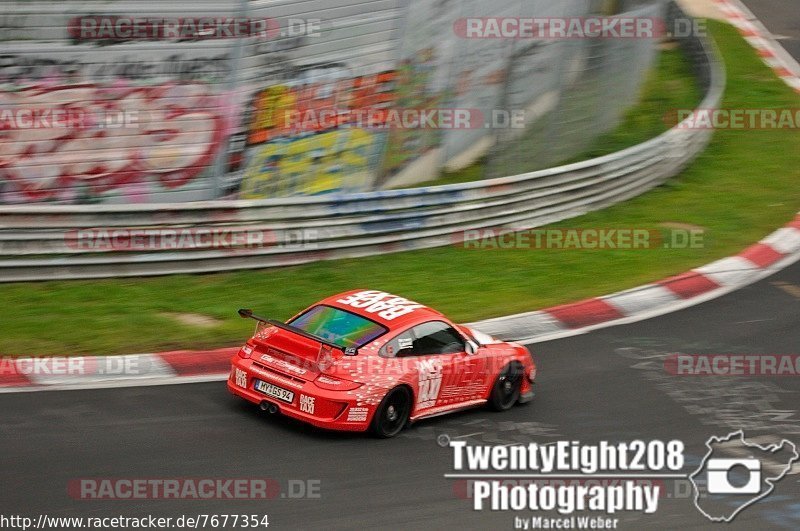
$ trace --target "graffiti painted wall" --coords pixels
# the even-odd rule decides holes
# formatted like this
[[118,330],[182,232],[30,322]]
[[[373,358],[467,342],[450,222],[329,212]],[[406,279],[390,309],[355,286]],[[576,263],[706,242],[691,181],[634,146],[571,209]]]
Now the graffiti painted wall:
[[384,142],[384,135],[374,130],[358,127],[344,115],[349,111],[360,109],[381,109],[393,105],[396,72],[390,69],[367,75],[358,75],[343,63],[321,63],[296,69],[291,78],[255,91],[250,98],[246,123],[247,160],[241,186],[241,197],[246,198],[259,198],[285,195],[326,193],[332,191],[361,191],[371,189],[375,184],[375,171]]
[[[0,138],[0,203],[24,203],[38,201],[69,203],[182,201],[213,198],[217,193],[212,177],[218,160],[236,124],[236,102],[229,97],[235,39],[206,41],[140,37],[132,33],[126,39],[122,26],[113,27],[111,36],[97,30],[81,32],[81,24],[98,15],[173,17],[188,10],[172,5],[167,13],[155,3],[127,2],[60,2],[55,10],[52,3],[36,2],[0,2]],[[223,4],[208,13],[224,13],[227,7]]]
[[[178,0],[170,3],[126,0],[60,1],[57,6],[40,0],[0,0],[0,204],[39,202],[68,203],[150,203],[235,198],[249,199],[362,191],[402,182],[434,179],[439,170],[493,134],[478,123],[466,128],[390,126],[392,112],[397,109],[473,109],[487,116],[506,99],[509,62],[527,42],[509,40],[463,40],[454,31],[454,23],[462,17],[583,15],[592,4],[584,0],[495,0],[310,0],[302,3],[279,0]],[[554,68],[543,54],[532,80],[515,100],[521,107],[553,89]]]
[[112,203],[185,201],[233,197],[255,198],[372,188],[385,140],[380,133],[306,121],[290,127],[282,123],[284,110],[303,112],[338,105],[354,108],[391,105],[397,42],[405,1],[316,0],[299,6],[296,2],[185,1],[164,3],[115,1],[61,2],[55,11],[50,3],[38,1],[0,1],[0,171],[0,203],[43,201],[67,203]]

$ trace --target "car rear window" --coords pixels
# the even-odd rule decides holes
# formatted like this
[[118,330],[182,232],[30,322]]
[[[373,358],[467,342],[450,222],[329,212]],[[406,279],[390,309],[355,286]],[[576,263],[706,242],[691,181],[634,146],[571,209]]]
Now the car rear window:
[[385,327],[366,318],[347,311],[324,305],[316,305],[288,323],[293,326],[313,335],[327,340],[345,348],[352,347],[359,348],[387,332]]

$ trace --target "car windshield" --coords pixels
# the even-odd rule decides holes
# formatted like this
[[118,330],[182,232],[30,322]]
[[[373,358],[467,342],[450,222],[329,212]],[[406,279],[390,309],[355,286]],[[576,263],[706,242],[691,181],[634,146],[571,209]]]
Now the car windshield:
[[387,332],[386,328],[368,319],[347,311],[323,305],[316,305],[288,323],[292,326],[336,344],[344,348],[352,347],[359,348]]

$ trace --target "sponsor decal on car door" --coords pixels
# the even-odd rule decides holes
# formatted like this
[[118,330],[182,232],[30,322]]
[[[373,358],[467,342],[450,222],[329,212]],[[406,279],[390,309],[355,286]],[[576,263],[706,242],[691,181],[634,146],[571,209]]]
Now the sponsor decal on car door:
[[418,363],[418,382],[417,405],[419,409],[429,408],[435,406],[441,389],[443,374],[443,366],[442,359],[437,356],[433,356],[420,359]]
[[464,352],[448,355],[445,385],[441,395],[441,401],[446,404],[454,404],[470,400],[474,400],[482,397],[486,378],[486,370],[485,355],[478,353],[470,355]]

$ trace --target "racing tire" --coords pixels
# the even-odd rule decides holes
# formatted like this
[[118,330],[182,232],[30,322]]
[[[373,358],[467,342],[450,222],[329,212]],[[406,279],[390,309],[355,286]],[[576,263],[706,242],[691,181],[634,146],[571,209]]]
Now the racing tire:
[[496,411],[506,411],[515,405],[520,397],[520,391],[523,375],[523,368],[519,363],[515,362],[505,366],[501,371],[496,378],[488,401],[490,408]]
[[390,438],[396,436],[408,423],[412,405],[411,395],[405,387],[396,387],[387,393],[381,402],[374,415],[371,425],[371,430],[374,435],[379,438]]

